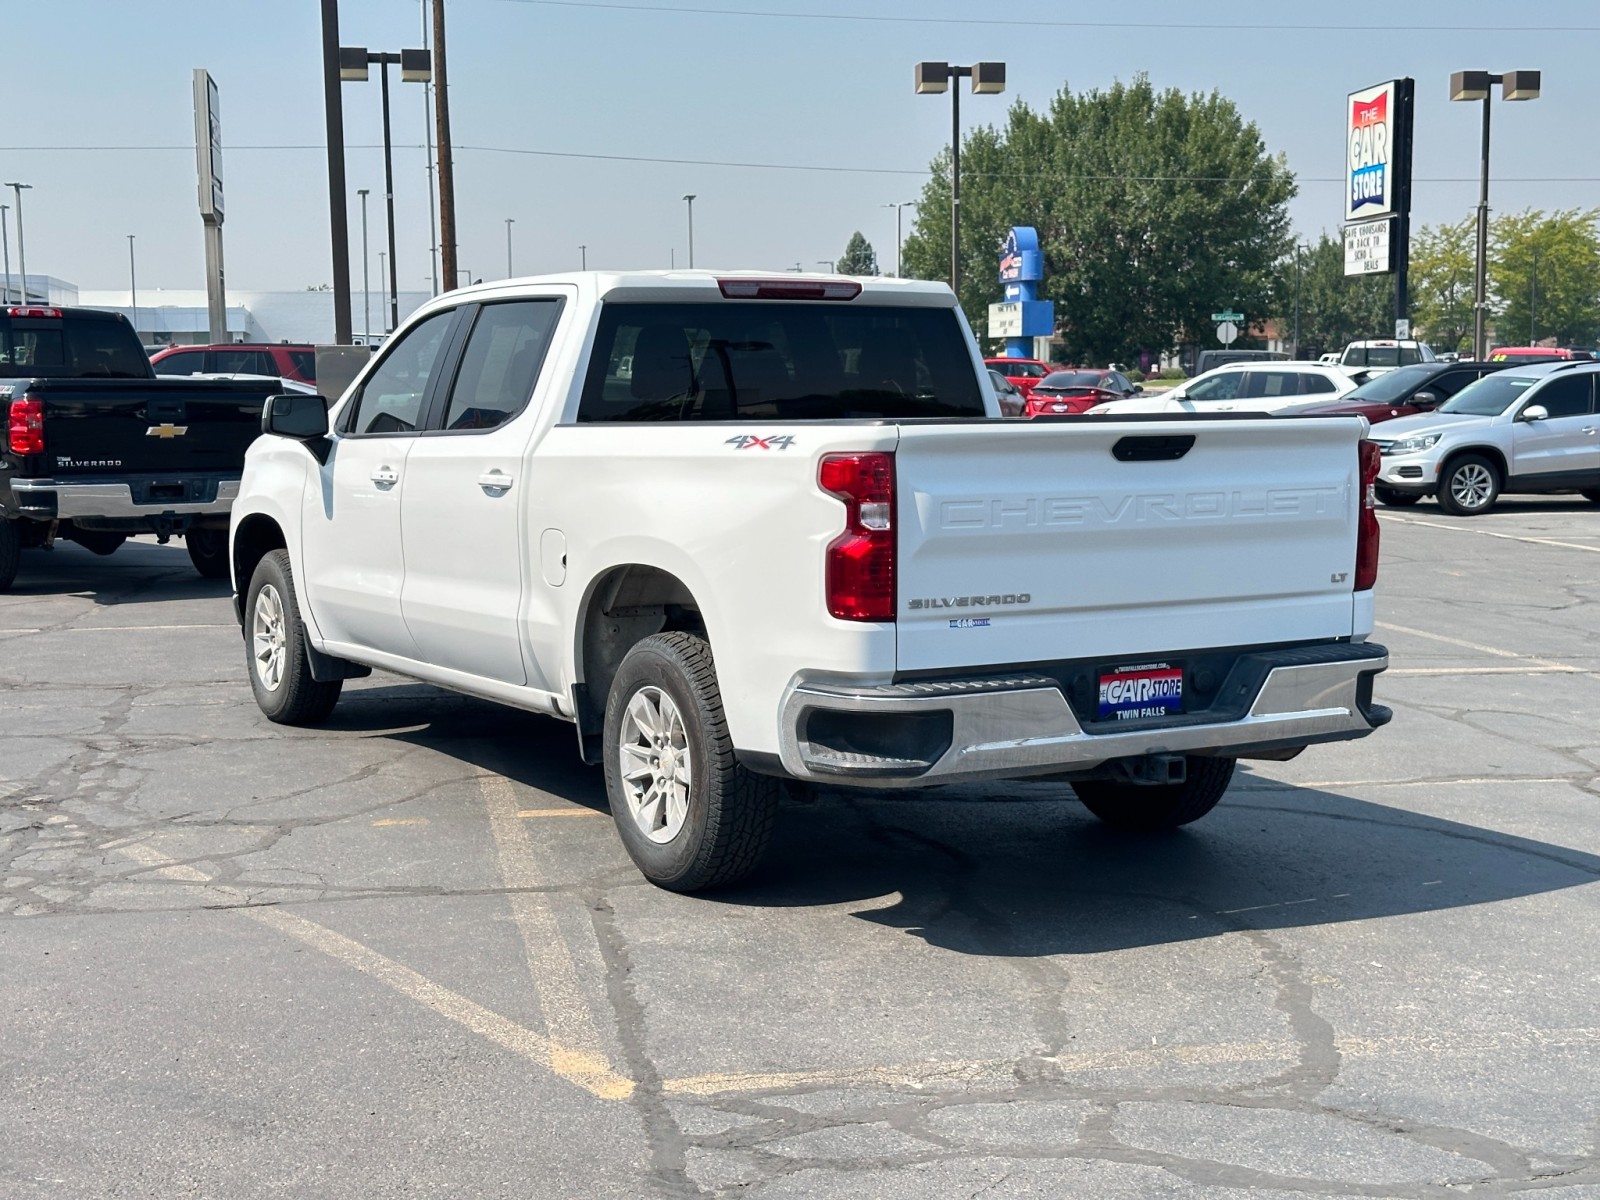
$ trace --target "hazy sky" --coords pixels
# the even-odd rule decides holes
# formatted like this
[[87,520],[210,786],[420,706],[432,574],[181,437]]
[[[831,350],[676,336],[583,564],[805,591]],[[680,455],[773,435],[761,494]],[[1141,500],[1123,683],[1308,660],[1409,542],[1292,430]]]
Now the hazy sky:
[[[894,212],[880,205],[917,198],[928,162],[949,139],[949,97],[913,95],[912,64],[919,59],[1006,61],[1008,95],[962,98],[968,123],[997,123],[1015,99],[1040,109],[1065,82],[1080,90],[1147,72],[1158,86],[1222,91],[1288,160],[1302,187],[1291,211],[1304,237],[1342,221],[1343,107],[1346,92],[1404,74],[1417,79],[1415,220],[1426,223],[1466,215],[1477,200],[1478,107],[1447,102],[1448,74],[1462,68],[1543,70],[1543,99],[1496,106],[1492,203],[1498,209],[1599,205],[1600,2],[1589,0],[1425,0],[1383,5],[1294,0],[1248,6],[1179,0],[1015,0],[1005,5],[944,0],[567,0],[448,0],[448,29],[461,262],[480,278],[506,274],[506,217],[513,225],[517,274],[576,268],[585,243],[590,267],[663,267],[686,252],[684,192],[694,192],[697,264],[782,269],[838,257],[853,229],[865,231],[886,270],[894,265]],[[29,267],[90,289],[127,286],[127,233],[137,234],[139,289],[203,287],[203,248],[196,199],[190,71],[206,66],[220,85],[227,189],[226,254],[230,287],[296,289],[330,280],[318,0],[0,0],[8,94],[0,179],[32,183],[24,198]],[[426,288],[429,274],[422,87],[401,82],[393,75],[400,287]],[[377,77],[343,87],[355,284],[360,281],[358,187],[370,187],[372,271],[384,239]],[[341,0],[341,42],[382,50],[421,45],[421,0]]]

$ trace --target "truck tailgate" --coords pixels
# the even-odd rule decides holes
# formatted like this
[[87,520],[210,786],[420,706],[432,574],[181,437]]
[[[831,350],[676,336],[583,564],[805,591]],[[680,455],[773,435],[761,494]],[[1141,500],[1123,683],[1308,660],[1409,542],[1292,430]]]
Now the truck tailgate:
[[1128,660],[1187,649],[1276,644],[1351,637],[1355,610],[1352,590],[1360,498],[1357,444],[1366,426],[1360,419],[1183,418],[1156,421],[1085,418],[1056,422],[903,425],[896,454],[898,670],[917,671],[1105,657]]
[[36,380],[28,390],[45,404],[45,453],[42,470],[60,480],[83,474],[103,474],[108,470],[129,472],[239,473],[245,451],[260,431],[260,418],[266,396],[282,389],[281,385],[266,381],[159,379],[73,379]]

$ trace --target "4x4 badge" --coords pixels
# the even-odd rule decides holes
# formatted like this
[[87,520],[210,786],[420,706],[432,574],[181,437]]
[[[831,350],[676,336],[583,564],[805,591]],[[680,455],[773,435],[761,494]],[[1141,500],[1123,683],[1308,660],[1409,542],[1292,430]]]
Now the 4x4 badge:
[[154,437],[166,440],[186,435],[187,431],[187,425],[176,425],[169,422],[148,427],[146,433],[146,437]]

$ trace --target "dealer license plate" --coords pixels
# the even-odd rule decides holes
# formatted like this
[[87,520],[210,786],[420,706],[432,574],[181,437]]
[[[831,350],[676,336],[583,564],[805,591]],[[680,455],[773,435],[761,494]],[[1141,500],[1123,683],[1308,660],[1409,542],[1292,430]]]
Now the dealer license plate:
[[1098,715],[1100,720],[1130,720],[1176,714],[1183,712],[1183,669],[1164,663],[1153,663],[1120,668],[1100,675]]

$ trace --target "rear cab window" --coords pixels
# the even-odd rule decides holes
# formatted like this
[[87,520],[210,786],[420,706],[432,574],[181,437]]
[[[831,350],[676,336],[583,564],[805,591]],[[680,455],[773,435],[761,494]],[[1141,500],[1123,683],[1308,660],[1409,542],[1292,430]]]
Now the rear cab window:
[[577,416],[578,422],[667,422],[757,419],[769,421],[986,417],[983,394],[962,330],[953,309],[758,300],[699,303],[612,303],[603,305]]
[[0,377],[40,376],[58,378],[148,378],[151,373],[147,357],[129,327],[117,320],[69,314],[65,315],[14,317],[0,321]]

